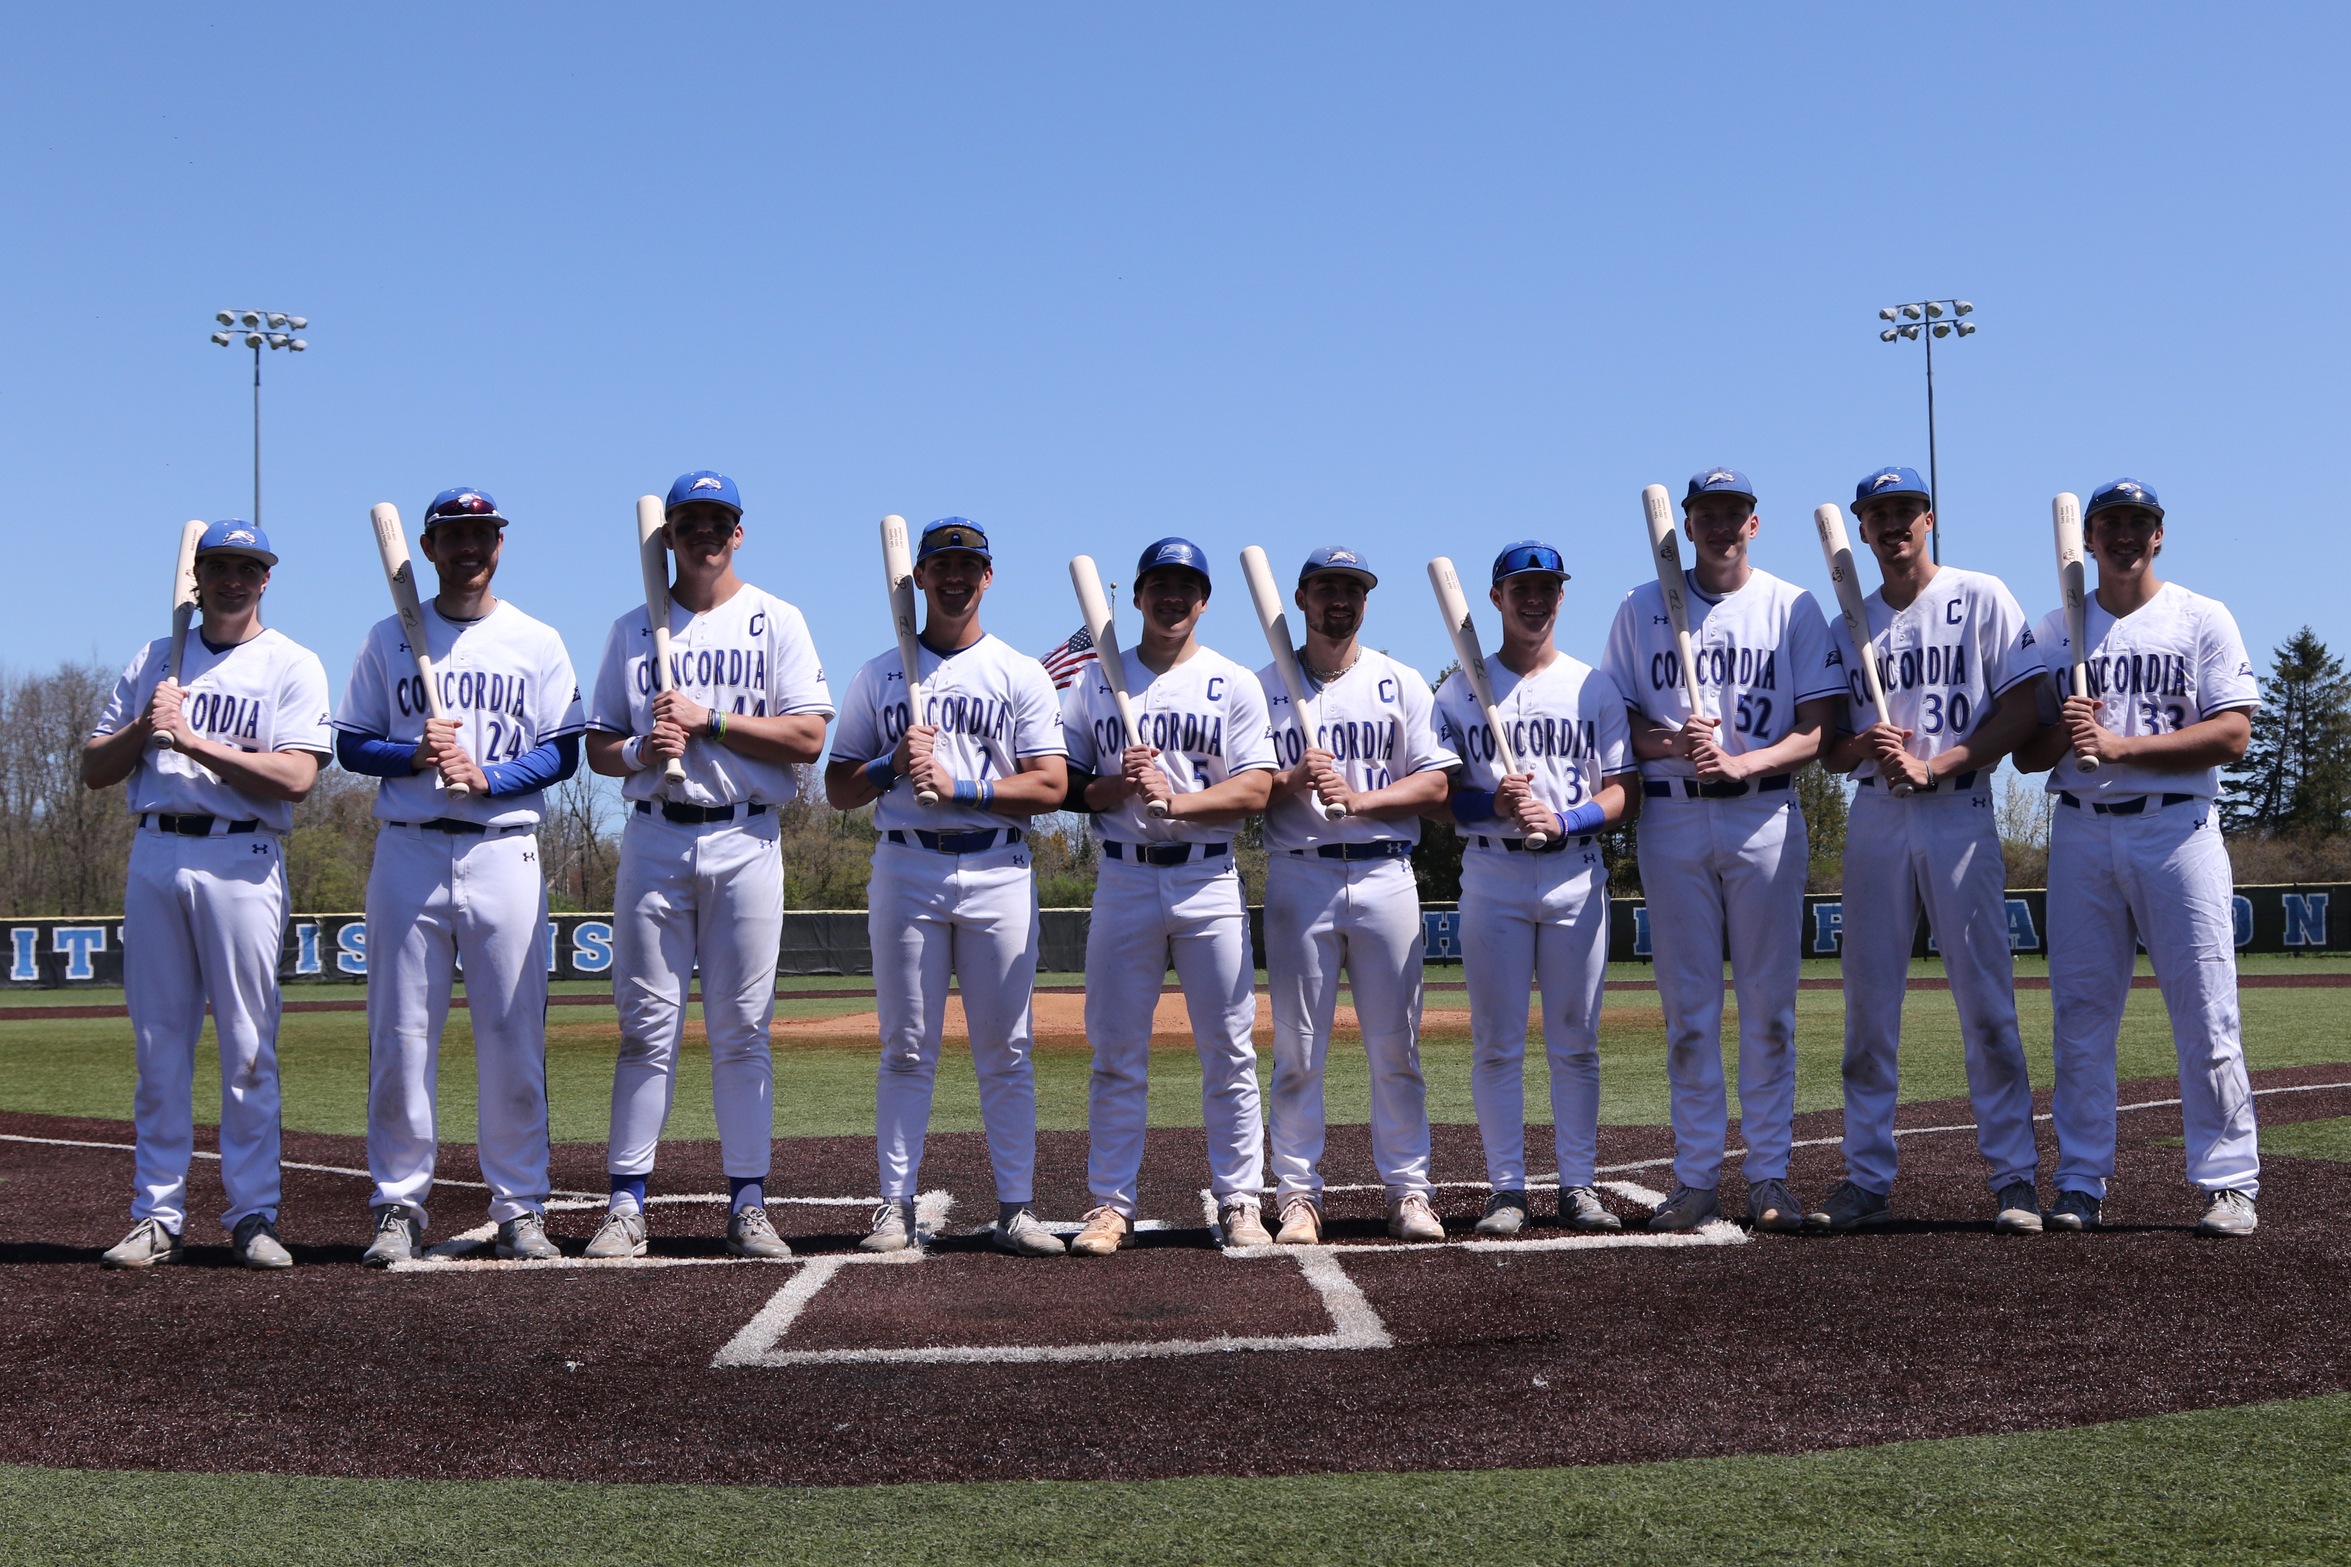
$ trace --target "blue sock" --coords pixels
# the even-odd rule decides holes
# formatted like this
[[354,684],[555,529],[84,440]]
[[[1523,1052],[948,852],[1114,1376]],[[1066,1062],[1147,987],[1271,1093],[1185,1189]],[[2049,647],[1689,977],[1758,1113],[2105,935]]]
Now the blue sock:
[[763,1177],[729,1177],[731,1208],[737,1210],[750,1206],[764,1207]]
[[625,1195],[630,1198],[639,1212],[643,1211],[645,1205],[647,1177],[643,1175],[615,1175],[609,1175],[610,1193],[615,1198]]

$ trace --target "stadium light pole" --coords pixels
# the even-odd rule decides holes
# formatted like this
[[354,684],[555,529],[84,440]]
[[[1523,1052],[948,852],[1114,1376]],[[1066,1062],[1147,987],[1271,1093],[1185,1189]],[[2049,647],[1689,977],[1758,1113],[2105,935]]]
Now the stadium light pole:
[[225,309],[216,312],[214,319],[220,329],[209,334],[213,344],[228,348],[240,338],[253,352],[253,526],[261,527],[261,360],[263,349],[305,351],[309,344],[293,334],[308,328],[307,318],[274,311]]
[[1930,472],[1930,510],[1934,511],[1936,526],[1930,536],[1931,557],[1938,565],[1941,530],[1937,465],[1932,347],[1935,339],[1956,334],[1963,338],[1977,331],[1975,322],[1958,319],[1972,315],[1975,306],[1964,300],[1946,299],[1919,301],[1880,309],[1879,319],[1890,324],[1878,333],[1882,342],[1919,339],[1924,341]]

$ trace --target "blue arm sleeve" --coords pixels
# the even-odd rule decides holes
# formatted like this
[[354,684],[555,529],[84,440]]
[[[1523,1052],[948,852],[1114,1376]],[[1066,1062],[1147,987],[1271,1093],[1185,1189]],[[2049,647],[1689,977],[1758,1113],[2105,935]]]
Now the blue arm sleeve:
[[1455,821],[1465,824],[1492,819],[1496,816],[1494,791],[1457,788],[1451,792],[1450,802]]
[[483,770],[491,797],[502,797],[539,790],[569,778],[577,771],[580,758],[580,736],[574,733],[546,741],[511,761],[487,765]]
[[413,760],[414,746],[377,736],[338,730],[336,744],[336,759],[344,769],[356,774],[384,777],[404,777],[414,772]]

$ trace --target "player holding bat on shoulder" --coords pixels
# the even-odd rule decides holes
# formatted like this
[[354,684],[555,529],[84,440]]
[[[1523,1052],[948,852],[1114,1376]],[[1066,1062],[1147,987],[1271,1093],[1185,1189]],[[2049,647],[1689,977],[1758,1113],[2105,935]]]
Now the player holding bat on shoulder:
[[1791,776],[1821,755],[1844,688],[1822,612],[1811,594],[1753,565],[1750,549],[1762,526],[1752,486],[1743,473],[1718,466],[1693,475],[1684,494],[1682,528],[1692,546],[1693,567],[1683,571],[1668,491],[1653,485],[1643,494],[1658,578],[1633,588],[1618,609],[1602,662],[1631,704],[1632,746],[1642,772],[1638,855],[1660,1000],[1666,1023],[1675,1156],[1673,1193],[1649,1222],[1650,1230],[1687,1230],[1716,1216],[1729,1117],[1721,1044],[1726,941],[1738,1004],[1738,1080],[1748,1217],[1759,1230],[1801,1230],[1805,1211],[1787,1184],[1796,1098],[1795,1027],[1809,836]]
[[991,1243],[1018,1256],[1062,1255],[1066,1248],[1032,1214],[1036,1113],[1031,1020],[1040,921],[1026,820],[1060,808],[1067,791],[1066,748],[1058,694],[1041,663],[984,631],[979,610],[994,577],[989,536],[968,518],[947,517],[926,526],[906,567],[888,559],[906,548],[904,523],[894,516],[883,524],[888,577],[907,569],[928,610],[911,666],[904,648],[892,648],[862,665],[849,685],[824,784],[828,801],[842,811],[878,802],[868,916],[880,1036],[876,1123],[881,1200],[861,1249],[894,1252],[919,1244],[914,1208],[951,982],[959,981],[999,1205]]
[[[1998,578],[1934,563],[1928,540],[1935,523],[1926,486],[1912,469],[1889,466],[1858,483],[1853,508],[1884,583],[1862,603],[1866,642],[1857,647],[1842,620],[1833,630],[1848,681],[1847,700],[1827,766],[1857,777],[1844,857],[1842,955],[1846,1024],[1843,1061],[1845,1177],[1806,1219],[1811,1228],[1849,1230],[1887,1222],[1897,1163],[1895,1129],[1903,1000],[1920,913],[1934,934],[1960,1020],[1967,1075],[1988,1186],[1996,1195],[1995,1229],[2006,1234],[2040,1232],[2031,1094],[2018,1027],[2005,900],[2005,868],[1989,789],[1995,763],[2033,733],[2041,659],[2015,599]],[[1870,690],[1863,659],[1874,661],[1878,690]]]
[[1524,1064],[1530,992],[1539,987],[1555,1131],[1559,1221],[1579,1231],[1622,1228],[1595,1191],[1599,1099],[1598,1023],[1604,988],[1608,925],[1607,871],[1592,835],[1638,811],[1624,697],[1613,678],[1557,650],[1553,638],[1566,571],[1559,551],[1536,541],[1505,547],[1492,565],[1490,600],[1501,613],[1503,640],[1495,655],[1482,657],[1451,561],[1430,562],[1432,584],[1461,665],[1436,691],[1439,742],[1461,759],[1447,801],[1429,811],[1464,836],[1459,925],[1473,1036],[1473,1095],[1492,1189],[1476,1229],[1487,1235],[1512,1235],[1529,1217],[1524,1139]]
[[[2097,488],[2087,506],[2087,548],[2097,563],[2097,589],[2071,618],[2063,607],[2042,620],[2038,638],[2048,670],[2042,729],[2017,755],[2025,770],[2053,769],[2047,788],[2056,798],[2047,879],[2055,1061],[2053,1116],[2060,1151],[2048,1227],[2069,1232],[2097,1228],[2115,1164],[2117,1041],[2139,942],[2144,943],[2169,1015],[2177,1054],[2188,1178],[2203,1194],[2202,1235],[2237,1238],[2255,1231],[2259,1173],[2255,1107],[2243,1057],[2236,977],[2232,871],[2214,807],[2220,770],[2245,756],[2261,694],[2239,631],[2226,606],[2156,576],[2166,515],[2153,488],[2126,477]],[[2070,494],[2056,505],[2060,560],[2082,525]]]

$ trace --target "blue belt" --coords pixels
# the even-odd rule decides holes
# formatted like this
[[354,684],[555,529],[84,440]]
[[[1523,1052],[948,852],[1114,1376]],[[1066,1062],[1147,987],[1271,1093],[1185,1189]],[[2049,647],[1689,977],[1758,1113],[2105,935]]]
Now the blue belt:
[[1156,845],[1128,844],[1106,839],[1102,846],[1105,857],[1112,860],[1130,860],[1136,863],[1162,867],[1185,864],[1192,858],[1196,849],[1202,861],[1226,855],[1229,847],[1226,843],[1191,844],[1187,843]]
[[883,835],[892,844],[906,845],[911,841],[932,852],[956,855],[983,852],[997,847],[1000,841],[1005,846],[1019,843],[1024,835],[1019,827],[943,833],[917,829],[909,831],[892,829]]
[[2096,801],[2085,802],[2069,792],[2060,791],[2058,798],[2062,804],[2079,809],[2086,806],[2096,814],[2118,816],[2134,816],[2143,813],[2151,807],[2159,809],[2190,802],[2201,797],[2182,793],[2165,793],[2159,797],[2141,796],[2109,804]]
[[1395,858],[1410,858],[1412,845],[1402,840],[1376,840],[1368,842],[1350,842],[1319,845],[1312,849],[1290,849],[1289,854],[1302,857],[1310,854],[1326,859],[1344,861],[1360,861]]
[[1716,799],[1744,797],[1749,794],[1787,790],[1790,786],[1791,774],[1768,775],[1756,781],[1701,781],[1693,779],[1653,779],[1643,781],[1644,798],[1699,798]]

